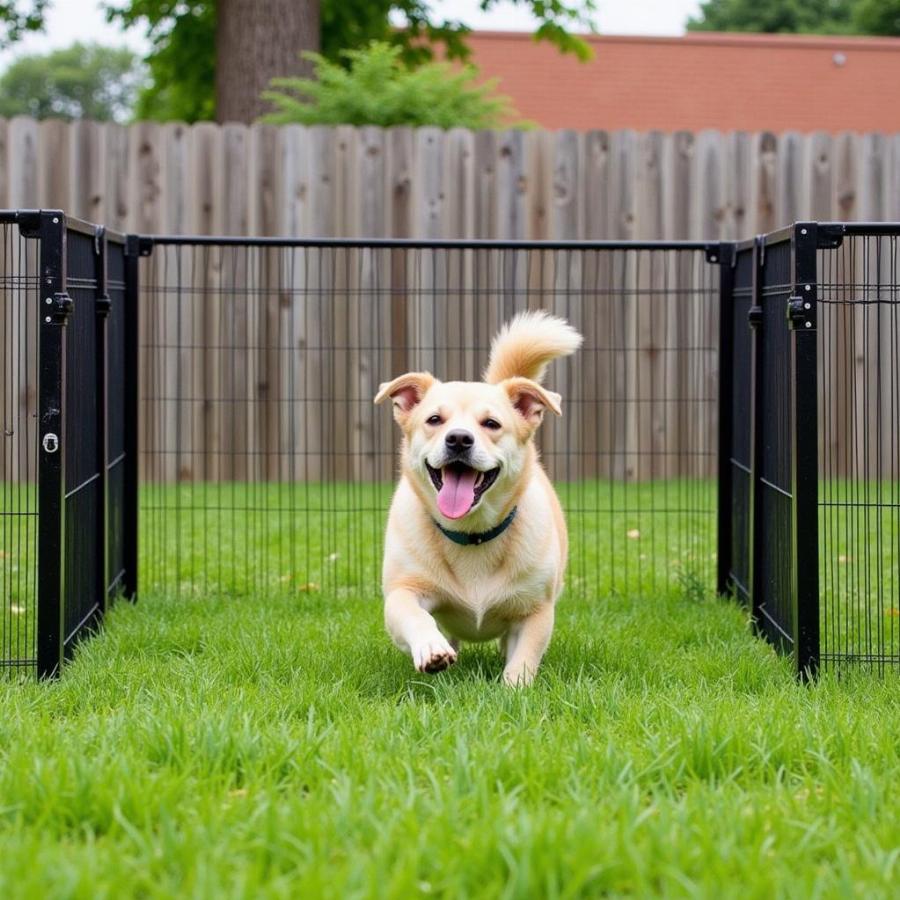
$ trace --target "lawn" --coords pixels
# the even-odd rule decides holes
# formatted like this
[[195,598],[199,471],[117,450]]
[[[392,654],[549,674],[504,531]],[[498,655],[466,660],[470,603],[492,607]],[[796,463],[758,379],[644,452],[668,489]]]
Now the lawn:
[[[688,530],[667,529],[663,499],[636,524],[627,512],[590,519],[605,487],[567,499],[581,520],[573,551],[573,584],[560,605],[556,634],[535,686],[515,693],[498,684],[502,663],[493,646],[464,647],[459,665],[435,677],[420,676],[383,635],[380,607],[371,586],[347,587],[377,556],[377,531],[313,514],[312,492],[302,494],[311,547],[293,548],[270,520],[279,497],[231,497],[236,530],[213,530],[200,493],[147,497],[145,548],[179,546],[181,565],[145,591],[138,604],[116,604],[101,635],[84,643],[58,683],[0,683],[0,894],[5,897],[445,897],[712,896],[721,897],[896,896],[900,848],[900,678],[826,677],[812,687],[795,684],[788,663],[750,634],[743,609],[705,594],[692,560],[708,543],[711,516],[687,517]],[[201,571],[200,546],[249,567],[234,591]],[[603,559],[606,573],[643,572],[633,592],[584,578]],[[239,516],[246,509],[269,508],[269,526]],[[277,572],[249,571],[270,547]],[[660,565],[647,565],[649,540],[656,541]],[[364,566],[347,563],[341,552],[362,554]],[[177,594],[171,587],[173,573],[188,579]],[[170,508],[178,503],[188,519],[175,520]]]

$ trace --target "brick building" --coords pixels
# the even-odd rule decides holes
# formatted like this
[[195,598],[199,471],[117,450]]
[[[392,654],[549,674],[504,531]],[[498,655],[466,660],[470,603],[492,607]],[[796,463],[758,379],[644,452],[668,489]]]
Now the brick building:
[[485,76],[498,78],[500,91],[510,96],[521,116],[549,129],[681,129],[837,131],[900,131],[900,39],[777,35],[694,33],[681,37],[589,36],[595,59],[585,64],[524,33],[474,32],[469,39],[474,62]]

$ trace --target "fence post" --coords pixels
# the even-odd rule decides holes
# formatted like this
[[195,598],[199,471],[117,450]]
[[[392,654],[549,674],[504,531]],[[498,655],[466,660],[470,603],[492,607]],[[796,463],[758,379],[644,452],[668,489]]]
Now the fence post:
[[707,258],[709,262],[718,263],[720,271],[719,304],[719,339],[718,356],[719,374],[718,397],[718,442],[717,457],[718,479],[717,518],[717,593],[724,596],[729,590],[729,581],[732,564],[732,540],[733,498],[732,469],[734,356],[734,287],[736,252],[736,244],[722,242],[714,253],[708,251]]
[[139,328],[139,262],[142,250],[142,241],[139,235],[128,235],[126,239],[125,256],[125,368],[124,457],[123,537],[123,563],[124,567],[123,586],[124,597],[136,600],[138,588],[139,464],[139,389],[140,375]]
[[818,478],[817,365],[817,265],[818,231],[816,223],[799,223],[794,226],[792,238],[792,264],[793,290],[788,302],[787,314],[791,331],[791,391],[792,459],[791,463],[792,507],[792,598],[795,628],[794,640],[796,668],[801,678],[808,679],[816,676],[819,661],[818,509],[817,504]]
[[38,474],[38,573],[37,596],[38,607],[37,668],[39,677],[51,677],[58,673],[63,656],[65,596],[64,571],[65,533],[66,322],[73,304],[66,291],[66,225],[62,211],[41,211],[39,224],[40,247],[38,436],[40,443]]
[[101,600],[101,614],[105,614],[108,603],[109,571],[109,516],[108,391],[108,349],[107,345],[108,319],[111,303],[108,290],[107,265],[107,240],[105,226],[97,226],[95,233],[95,268],[97,285],[95,299],[97,357],[96,362],[97,408],[97,466],[99,474],[99,494],[100,512],[98,519],[97,552],[99,564],[96,589]]
[[763,267],[765,263],[765,236],[757,236],[754,241],[752,267],[752,299],[748,317],[751,333],[750,446],[750,486],[748,528],[749,549],[748,554],[749,578],[748,591],[752,618],[759,634],[760,610],[764,602],[759,575],[761,567],[760,557],[761,553],[762,521],[760,514],[761,485],[759,476],[763,433],[761,420],[764,414],[761,401],[763,380],[763,339],[762,328],[763,316],[762,299]]

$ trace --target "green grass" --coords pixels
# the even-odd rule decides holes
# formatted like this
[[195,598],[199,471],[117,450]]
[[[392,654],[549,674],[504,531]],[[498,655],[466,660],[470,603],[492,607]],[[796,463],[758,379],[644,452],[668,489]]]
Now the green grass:
[[[249,596],[261,593],[294,593],[303,585],[342,596],[379,597],[382,536],[393,485],[381,483],[266,484],[230,483],[186,483],[178,486],[146,486],[142,495],[142,584],[160,590],[178,582],[183,592],[204,596],[212,591]],[[571,553],[569,584],[573,591],[651,593],[680,575],[711,579],[715,560],[715,484],[708,481],[682,479],[649,483],[629,483],[594,480],[557,485],[569,522]]]
[[[562,897],[630,896],[798,897],[896,897],[900,860],[900,678],[827,677],[811,688],[794,683],[788,663],[751,635],[742,608],[704,595],[692,565],[672,572],[668,589],[655,567],[634,592],[590,590],[577,573],[613,551],[605,572],[638,563],[648,540],[689,561],[708,536],[697,522],[681,544],[650,518],[582,520],[582,538],[573,544],[574,584],[560,604],[555,637],[535,686],[515,693],[498,684],[502,663],[493,646],[464,647],[458,666],[433,678],[418,675],[384,635],[373,586],[340,586],[336,566],[353,582],[378,553],[368,533],[311,516],[310,553],[243,518],[227,547],[202,513],[179,531],[167,512],[164,545],[180,541],[182,591],[148,590],[137,604],[116,604],[101,634],[84,644],[56,684],[0,683],[0,894],[4,897]],[[290,571],[252,573],[233,595],[202,575],[191,547],[205,545],[265,561],[264,547],[281,548],[272,559],[295,564]],[[327,559],[343,545],[341,527],[357,541],[366,566]],[[626,531],[624,538],[589,531],[603,521]],[[333,573],[313,589],[315,572]]]

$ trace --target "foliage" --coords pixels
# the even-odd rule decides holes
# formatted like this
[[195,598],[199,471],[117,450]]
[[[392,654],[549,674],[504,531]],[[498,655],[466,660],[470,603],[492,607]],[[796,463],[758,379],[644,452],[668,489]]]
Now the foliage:
[[900,0],[857,0],[855,8],[855,23],[859,33],[864,34],[890,36],[900,36]]
[[[502,664],[495,646],[464,645],[458,666],[435,677],[419,675],[383,632],[381,606],[370,593],[258,589],[237,597],[207,590],[199,563],[182,595],[143,589],[139,604],[117,603],[100,635],[82,644],[58,684],[0,682],[0,894],[12,900],[39,897],[509,897],[895,897],[900,816],[900,724],[897,673],[796,683],[785,661],[750,633],[743,609],[726,601],[685,599],[676,589],[638,595],[566,593],[559,606],[553,642],[533,688],[515,693],[498,684]],[[172,548],[208,542],[201,517],[174,518],[179,487],[168,487],[160,530]],[[260,536],[247,558],[248,580],[269,583],[262,548],[273,525],[252,512],[232,532],[236,544]],[[575,565],[627,567],[626,557],[611,558],[607,518],[572,547]],[[361,489],[329,484],[328,503],[352,510]],[[290,510],[297,485],[279,485],[282,509]],[[317,508],[305,507],[310,534],[324,527]],[[299,550],[295,584],[310,581]],[[351,546],[374,564],[374,543]],[[257,494],[248,493],[237,506],[254,508]],[[627,490],[651,491],[646,481]]]
[[263,94],[277,109],[265,119],[273,123],[376,125],[432,125],[445,128],[457,126],[475,129],[495,128],[508,123],[514,114],[507,98],[495,93],[496,82],[476,83],[477,71],[468,66],[456,69],[447,63],[428,62],[410,70],[401,61],[401,48],[381,42],[373,42],[367,49],[343,51],[347,68],[314,53],[303,54],[315,64],[316,79],[290,78],[273,79],[273,89]]
[[0,79],[0,116],[29,115],[38,118],[57,117],[67,119],[123,120],[131,113],[142,72],[135,56],[128,50],[76,43],[70,47],[45,54],[25,56],[12,63]]
[[[139,99],[138,112],[142,117],[194,121],[215,116],[215,0],[107,0],[108,17],[127,26],[145,24],[153,46],[147,60],[152,82]],[[468,57],[467,28],[457,21],[435,19],[428,0],[321,0],[321,52],[329,61],[344,63],[343,50],[363,48],[376,39],[399,47],[403,61],[413,66],[433,59],[436,47],[449,59],[464,59]],[[530,7],[540,21],[535,37],[555,44],[562,52],[572,53],[582,59],[591,57],[588,44],[570,32],[574,29],[591,29],[590,16],[595,8],[595,0],[512,0],[515,4]],[[397,30],[392,24],[391,15],[402,17],[407,27]],[[479,0],[483,10],[492,7],[499,0]]]
[[701,5],[700,16],[687,22],[689,30],[789,33],[900,35],[900,0],[707,0]]
[[0,0],[0,47],[4,47],[14,43],[26,33],[42,30],[45,16],[50,0]]
[[152,48],[146,59],[150,79],[137,98],[136,116],[142,119],[195,121],[213,118],[215,113],[215,0],[130,0],[125,6],[107,8],[108,17],[127,28],[144,23]]

